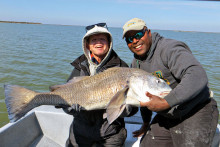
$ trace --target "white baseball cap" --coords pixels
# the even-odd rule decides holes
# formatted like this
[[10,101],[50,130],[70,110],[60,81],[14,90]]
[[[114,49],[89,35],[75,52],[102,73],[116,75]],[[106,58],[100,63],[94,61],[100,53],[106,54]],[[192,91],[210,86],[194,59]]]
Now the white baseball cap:
[[125,35],[128,31],[135,30],[141,30],[145,27],[143,26],[146,26],[146,23],[142,20],[138,18],[134,18],[125,23],[125,25],[123,27],[123,39]]

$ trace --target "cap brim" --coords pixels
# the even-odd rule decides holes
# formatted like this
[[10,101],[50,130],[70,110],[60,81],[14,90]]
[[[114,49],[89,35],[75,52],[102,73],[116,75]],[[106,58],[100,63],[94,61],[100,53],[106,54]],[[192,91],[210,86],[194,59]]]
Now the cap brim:
[[123,39],[124,39],[125,36],[128,31],[137,30],[141,30],[145,27],[143,26],[134,26],[136,27],[131,27],[123,32],[122,40]]

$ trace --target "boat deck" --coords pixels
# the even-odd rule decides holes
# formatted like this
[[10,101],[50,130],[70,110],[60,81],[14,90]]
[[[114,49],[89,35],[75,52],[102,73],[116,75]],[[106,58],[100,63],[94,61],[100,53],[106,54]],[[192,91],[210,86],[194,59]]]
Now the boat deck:
[[[57,109],[53,106],[41,106],[34,109],[28,113],[21,119],[14,123],[9,123],[1,128],[0,129],[0,147],[22,147],[26,146],[33,147],[43,147],[47,146],[60,147],[64,147],[67,139],[69,135],[69,128],[73,120],[72,116],[67,114],[61,109]],[[141,128],[142,120],[139,113],[131,117],[126,117],[125,120],[127,132],[127,137],[124,147],[138,147],[139,145],[140,138],[135,138],[132,136],[132,132]],[[219,131],[220,126],[218,125],[212,147],[219,147],[220,134]]]

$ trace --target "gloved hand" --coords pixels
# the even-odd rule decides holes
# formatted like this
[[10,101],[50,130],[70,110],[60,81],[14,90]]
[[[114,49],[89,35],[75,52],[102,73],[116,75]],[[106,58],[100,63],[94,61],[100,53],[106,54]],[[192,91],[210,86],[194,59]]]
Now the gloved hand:
[[64,105],[55,106],[55,108],[62,108],[64,111],[66,113],[74,116],[74,117],[78,115],[80,111],[80,110],[84,109],[78,104],[73,104],[72,106],[68,106]]

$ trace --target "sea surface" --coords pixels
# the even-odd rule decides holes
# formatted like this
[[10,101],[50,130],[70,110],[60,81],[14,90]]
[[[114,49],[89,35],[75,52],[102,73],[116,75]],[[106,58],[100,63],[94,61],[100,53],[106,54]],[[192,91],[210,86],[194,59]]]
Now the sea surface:
[[[0,127],[1,127],[9,122],[6,107],[4,100],[4,90],[3,88],[4,84],[11,84],[20,85],[39,92],[47,92],[49,86],[59,84],[65,83],[73,68],[70,64],[73,60],[83,53],[82,48],[82,39],[86,32],[83,26],[46,25],[34,24],[24,24],[0,23]],[[157,32],[164,37],[183,41],[188,45],[197,59],[202,64],[206,71],[208,76],[210,88],[214,93],[214,98],[218,101],[218,106],[220,109],[220,33],[187,32],[178,31],[156,30],[152,30],[152,32]],[[113,48],[123,60],[129,64],[131,63],[133,56],[122,37],[122,28],[109,28],[109,29],[113,37]]]

